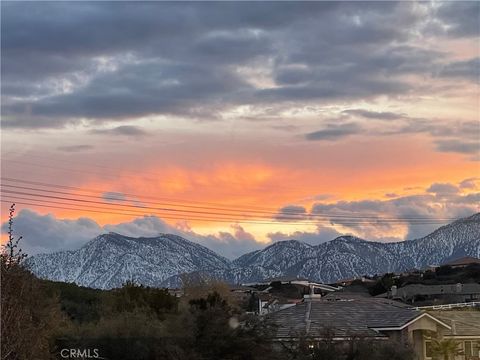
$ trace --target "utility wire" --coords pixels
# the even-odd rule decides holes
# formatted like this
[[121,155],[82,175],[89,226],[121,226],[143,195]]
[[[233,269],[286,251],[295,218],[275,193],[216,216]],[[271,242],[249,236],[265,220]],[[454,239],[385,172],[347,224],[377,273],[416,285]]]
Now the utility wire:
[[[280,218],[283,220],[294,219],[303,219],[307,217],[313,219],[333,219],[337,218],[356,219],[371,219],[383,221],[419,221],[424,220],[417,218],[403,218],[367,217],[343,215],[330,215],[294,213],[263,212],[252,210],[247,212],[236,210],[228,210],[220,208],[212,208],[223,211],[222,213],[206,211],[196,211],[180,209],[177,207],[191,207],[187,205],[167,203],[161,204],[153,202],[146,202],[142,201],[142,203],[164,206],[173,206],[177,208],[162,208],[139,205],[128,204],[133,200],[107,196],[99,196],[79,194],[73,194],[68,192],[51,190],[39,189],[31,187],[17,186],[16,185],[2,184],[2,188],[10,188],[41,192],[51,194],[58,194],[79,197],[84,197],[103,200],[102,203],[108,202],[107,205],[113,205],[107,200],[119,202],[127,202],[127,204],[114,204],[117,205],[132,207],[138,207],[146,209],[202,214],[213,215],[224,215],[250,217],[268,217],[269,219],[273,217]],[[3,190],[7,193],[22,195],[39,196],[43,194],[34,194],[30,193],[16,192],[9,190]],[[443,219],[425,219],[430,221],[432,220],[443,221]],[[194,208],[213,209],[204,207],[197,206]],[[63,198],[63,200],[69,200],[76,201],[76,199],[69,199]]]
[[[10,198],[7,200],[4,196],[0,202],[7,203],[11,203],[13,202],[20,205],[33,206],[39,206],[47,208],[51,208],[67,210],[80,211],[87,213],[94,213],[130,216],[144,216],[148,214],[129,211],[128,212],[110,211],[110,210],[93,206],[89,206],[88,208],[80,207],[81,205],[49,201],[45,202],[37,199],[30,199],[25,201],[21,198],[15,197]],[[183,217],[180,215],[176,216],[166,215],[160,215],[161,219],[183,220],[194,221],[208,221],[224,223],[254,224],[265,225],[278,225],[279,222],[244,220],[232,219],[232,220],[212,218]],[[283,225],[309,225],[303,222],[287,222]],[[343,225],[357,225],[357,223],[353,224],[346,222]],[[317,225],[323,222],[316,222],[311,225]],[[155,213],[151,213],[147,215],[159,215]],[[325,221],[324,224],[333,225]],[[68,206],[56,206],[63,204]],[[101,210],[91,210],[93,209],[103,209]]]
[[[260,211],[249,209],[244,210],[238,207],[234,209],[230,209],[222,205],[218,207],[198,206],[181,203],[177,204],[173,203],[161,204],[154,202],[141,201],[142,203],[157,204],[157,205],[192,208],[198,209],[217,210],[224,212],[221,214],[214,212],[194,212],[190,210],[184,210],[182,211],[197,213],[206,213],[214,215],[232,215],[239,213],[243,216],[249,215],[254,216],[269,214],[278,217],[285,217],[292,216],[297,217],[325,218],[332,219],[336,218],[355,219],[368,219],[386,221],[404,221],[408,222],[419,221],[443,221],[451,221],[455,218],[423,218],[415,217],[389,218],[376,216],[359,215],[332,213],[323,213],[305,214],[285,209],[280,213],[277,209],[275,212],[269,211]],[[156,198],[130,194],[121,194],[127,196],[134,196],[137,198],[131,199],[121,199],[114,197],[97,196],[80,194],[74,194],[58,191],[41,189],[30,187],[23,187],[15,185],[3,184],[4,187],[10,187],[50,193],[57,193],[74,196],[88,197],[92,198],[112,200],[122,202],[139,202],[139,199],[147,198],[160,199],[166,198]],[[101,191],[81,188],[50,184],[2,177],[2,180],[13,182],[18,182],[30,184],[35,184],[46,187],[60,188],[64,188],[86,192],[93,193]],[[160,210],[164,210],[169,211],[174,209],[167,208],[155,209]],[[180,202],[181,200],[168,199],[174,201]],[[145,206],[140,206],[143,208],[150,208]],[[180,211],[180,209],[175,209],[175,211]]]
[[[13,200],[8,201],[20,202],[17,200],[28,201],[30,205],[39,206],[47,206],[44,204],[49,204],[73,206],[77,208],[69,208],[70,210],[85,211],[90,211],[91,208],[103,210],[97,212],[123,214],[121,215],[131,215],[142,216],[146,214],[138,210],[127,208],[117,208],[112,204],[78,199],[76,203],[67,198],[58,197],[52,197],[39,195],[40,199],[34,198],[27,196],[18,196],[25,194],[20,192],[14,192],[14,195],[7,192],[6,196]],[[156,211],[149,211],[149,214],[153,214],[162,218],[205,221],[222,222],[235,222],[261,224],[274,224],[278,225],[280,221],[287,225],[289,220],[290,224],[303,225],[333,224],[334,220],[317,220],[315,221],[289,218],[273,221],[269,219],[261,221],[257,219],[233,218],[229,218],[223,215],[212,217],[202,214],[193,214],[195,215],[181,213],[167,214]],[[363,220],[357,219],[353,220],[343,219],[339,223],[346,225],[363,224],[385,224],[385,222],[380,220]],[[438,221],[412,221],[407,224],[416,224],[438,224]],[[396,222],[389,221],[388,223],[402,224],[403,222],[396,221]],[[92,203],[104,206],[99,206],[91,205]],[[88,208],[82,207],[87,203]],[[33,205],[32,201],[36,202]],[[44,197],[48,198],[46,201]],[[54,200],[49,199],[54,198]]]

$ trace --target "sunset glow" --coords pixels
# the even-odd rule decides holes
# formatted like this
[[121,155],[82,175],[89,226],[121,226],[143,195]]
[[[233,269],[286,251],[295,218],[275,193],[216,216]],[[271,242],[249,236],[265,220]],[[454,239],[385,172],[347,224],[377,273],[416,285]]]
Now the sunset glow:
[[[232,247],[222,251],[229,258],[271,242],[294,237],[322,242],[346,232],[372,240],[397,241],[424,235],[444,223],[479,211],[480,170],[479,29],[475,18],[479,3],[429,2],[373,3],[372,7],[354,3],[216,3],[148,3],[138,7],[119,2],[106,11],[107,3],[35,4],[2,2],[2,178],[2,224],[7,220],[10,203],[17,202],[18,228],[32,253],[77,247],[97,232],[116,231],[135,236],[177,231],[212,248],[224,242]],[[28,227],[33,222],[59,236],[73,227],[80,237],[59,244],[36,243]],[[380,224],[341,224],[336,216],[370,215],[403,221]],[[281,220],[282,209],[293,206],[299,219]],[[132,30],[122,34],[115,30],[117,22]],[[88,226],[78,225],[79,218],[89,218]],[[78,25],[87,30],[80,38],[76,31]],[[89,7],[98,8],[98,16],[90,16]],[[424,219],[424,224],[415,224],[410,218]],[[37,8],[26,16],[25,6]]]

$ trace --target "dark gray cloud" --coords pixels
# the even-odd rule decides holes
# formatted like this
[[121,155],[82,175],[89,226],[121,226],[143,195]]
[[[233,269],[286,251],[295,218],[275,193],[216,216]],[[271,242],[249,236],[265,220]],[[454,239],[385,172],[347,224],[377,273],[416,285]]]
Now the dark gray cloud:
[[[16,233],[23,236],[21,248],[29,255],[59,251],[63,250],[76,249],[102,232],[101,227],[94,221],[88,218],[81,218],[74,220],[58,219],[54,216],[50,214],[46,215],[40,215],[33,211],[27,209],[23,209],[15,216],[14,223],[14,229]],[[1,228],[5,234],[8,224],[4,223]]]
[[283,68],[279,68],[276,73],[275,76],[276,83],[282,85],[297,85],[302,83],[306,83],[312,80],[313,74],[310,68],[306,67],[285,67]]
[[354,123],[347,123],[343,124],[330,124],[324,129],[306,134],[305,137],[307,140],[320,141],[332,141],[340,139],[351,135],[361,133],[362,129],[358,124]]
[[436,150],[440,152],[450,152],[454,153],[467,154],[471,160],[477,160],[480,156],[480,145],[479,141],[480,135],[480,122],[477,120],[452,121],[436,120],[434,125],[431,120],[420,118],[415,118],[405,115],[403,118],[403,125],[395,129],[391,129],[376,131],[370,131],[369,134],[380,135],[390,135],[415,134],[424,133],[430,135]]
[[[218,112],[235,105],[301,102],[305,103],[335,100],[368,99],[381,95],[396,96],[410,91],[415,85],[400,78],[406,74],[430,76],[432,63],[443,60],[444,54],[407,45],[414,29],[420,29],[424,16],[417,12],[413,3],[391,2],[362,3],[350,2],[278,2],[175,3],[81,2],[66,4],[57,2],[29,3],[2,2],[2,83],[4,126],[22,128],[55,128],[87,119],[98,121],[124,120],[151,114],[173,114],[196,118],[216,119]],[[238,67],[254,69],[267,66],[276,86],[257,87],[250,83]],[[438,16],[451,11],[454,15],[452,25],[467,12],[461,9],[448,10],[442,6]],[[444,75],[465,73],[460,64],[444,67]],[[376,118],[386,118],[393,114],[381,113]],[[376,115],[364,113],[364,117]]]
[[95,129],[91,130],[91,133],[98,134],[117,135],[133,137],[143,137],[148,135],[148,132],[147,132],[140,127],[139,126],[129,125],[124,125],[116,127],[109,129]]
[[86,144],[78,144],[80,145],[75,145],[61,146],[57,147],[57,150],[65,152],[79,152],[86,151],[90,150],[94,148],[94,146]]
[[459,183],[459,187],[462,189],[476,189],[477,187],[477,183],[479,183],[480,182],[480,178],[468,178],[470,179],[466,179]]
[[289,205],[283,207],[278,210],[278,214],[275,217],[276,220],[283,221],[298,221],[306,219],[307,211],[305,207],[296,205]]
[[126,198],[125,194],[117,192],[104,192],[102,195],[102,197],[105,201],[110,202],[116,203],[117,202],[123,202],[127,199]]
[[[385,95],[385,96],[404,93],[408,91],[411,87],[405,82],[399,79],[369,78],[364,75],[356,74],[353,76],[345,71],[341,70],[327,70],[322,78],[319,78],[309,83],[300,85],[284,86],[258,90],[254,93],[254,97],[257,101],[269,103],[276,102],[283,102],[302,101],[307,102],[316,100],[324,102],[341,99],[346,100],[352,100],[366,98],[370,98],[374,96]],[[349,80],[352,83],[348,84]]]
[[473,141],[457,139],[440,139],[434,141],[436,146],[436,150],[443,152],[450,152],[466,154],[478,155],[480,152],[480,143],[477,141]]
[[427,192],[436,194],[437,195],[450,195],[459,193],[459,189],[456,185],[448,183],[433,183],[427,190]]
[[237,76],[222,69],[194,64],[163,64],[147,62],[125,66],[121,74],[109,72],[96,77],[86,86],[73,93],[53,96],[44,101],[31,103],[18,103],[14,105],[4,107],[4,112],[7,116],[12,114],[28,112],[35,115],[31,118],[32,128],[38,121],[37,116],[43,117],[82,118],[97,118],[105,120],[114,118],[127,119],[136,116],[159,113],[173,113],[195,115],[196,111],[202,108],[204,102],[217,101],[224,106],[235,92],[243,90],[250,87]]
[[54,117],[46,117],[33,115],[30,104],[16,104],[13,106],[15,110],[12,109],[8,110],[3,106],[1,110],[5,109],[5,113],[2,115],[1,124],[4,129],[27,130],[32,131],[46,129],[55,129],[62,128],[68,125],[72,125],[80,123],[81,119]]
[[473,82],[480,82],[480,57],[476,57],[471,59],[463,61],[457,61],[446,64],[439,69],[438,76],[444,77],[463,78],[469,80]]
[[480,12],[480,3],[476,1],[445,1],[438,4],[442,5],[438,8],[436,16],[445,26],[443,28],[450,36],[475,37],[479,35],[480,31],[480,24],[479,20]]
[[405,116],[404,114],[400,114],[392,112],[380,112],[372,111],[361,109],[349,109],[342,112],[345,113],[343,114],[358,116],[370,119],[387,120],[394,120],[404,118]]

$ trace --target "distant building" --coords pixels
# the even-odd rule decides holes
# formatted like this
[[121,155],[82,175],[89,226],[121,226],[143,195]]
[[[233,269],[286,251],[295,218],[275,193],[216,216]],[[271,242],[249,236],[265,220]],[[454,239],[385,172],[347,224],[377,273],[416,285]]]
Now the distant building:
[[284,277],[266,279],[260,282],[244,284],[241,286],[256,289],[258,290],[253,294],[257,301],[257,314],[262,315],[268,314],[294,305],[300,302],[304,299],[321,298],[333,292],[340,290],[341,288],[325,284],[314,282],[304,278]]
[[258,303],[258,308],[257,315],[265,315],[273,313],[287,308],[293,306],[302,301],[302,299],[288,299],[280,297],[276,297],[271,294],[267,293],[257,293]]
[[335,284],[339,286],[349,286],[355,283],[366,283],[364,284],[370,283],[374,283],[377,281],[375,280],[364,277],[357,277],[359,278],[354,278],[344,279],[337,281]]
[[258,290],[254,288],[240,285],[233,285],[229,286],[230,295],[234,300],[237,304],[244,304],[244,305],[249,303],[252,297]]
[[184,296],[184,290],[179,288],[169,288],[168,291],[169,294],[176,297],[180,298],[180,297]]
[[479,264],[480,266],[480,259],[472,257],[466,256],[468,257],[462,257],[448,262],[441,265],[448,266],[449,266],[453,268],[461,268],[474,264]]
[[436,265],[432,264],[434,265],[429,265],[423,270],[426,271],[434,271],[432,272],[436,271],[437,268],[439,268],[439,265]]
[[458,283],[456,284],[433,285],[415,284],[410,284],[400,288],[392,286],[391,290],[382,294],[376,296],[379,298],[386,298],[395,300],[399,300],[403,302],[413,304],[418,302],[439,303],[447,301],[450,302],[465,302],[480,301],[480,284],[474,283],[468,283],[466,284]]
[[276,331],[273,341],[282,342],[297,342],[303,337],[313,344],[325,339],[326,334],[330,334],[332,341],[348,341],[354,338],[370,339],[376,341],[390,339],[401,342],[407,342],[411,344],[419,360],[431,360],[431,339],[453,338],[461,342],[466,354],[472,357],[460,356],[454,360],[471,360],[478,356],[480,337],[480,312],[454,312],[430,313],[413,309],[404,304],[389,300],[377,298],[358,297],[331,300],[323,299],[308,300],[266,316],[275,325]]

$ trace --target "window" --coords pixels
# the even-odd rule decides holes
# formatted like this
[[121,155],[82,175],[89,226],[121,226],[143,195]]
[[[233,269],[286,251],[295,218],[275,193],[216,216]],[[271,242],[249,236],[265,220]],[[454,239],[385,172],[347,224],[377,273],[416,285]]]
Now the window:
[[428,358],[432,358],[433,354],[432,349],[432,345],[431,341],[425,341],[425,357]]
[[471,357],[475,358],[480,356],[480,343],[476,341],[464,341],[464,346],[465,358],[468,359]]
[[472,341],[465,341],[464,344],[464,349],[465,355],[466,357],[471,356],[473,355],[472,350]]

